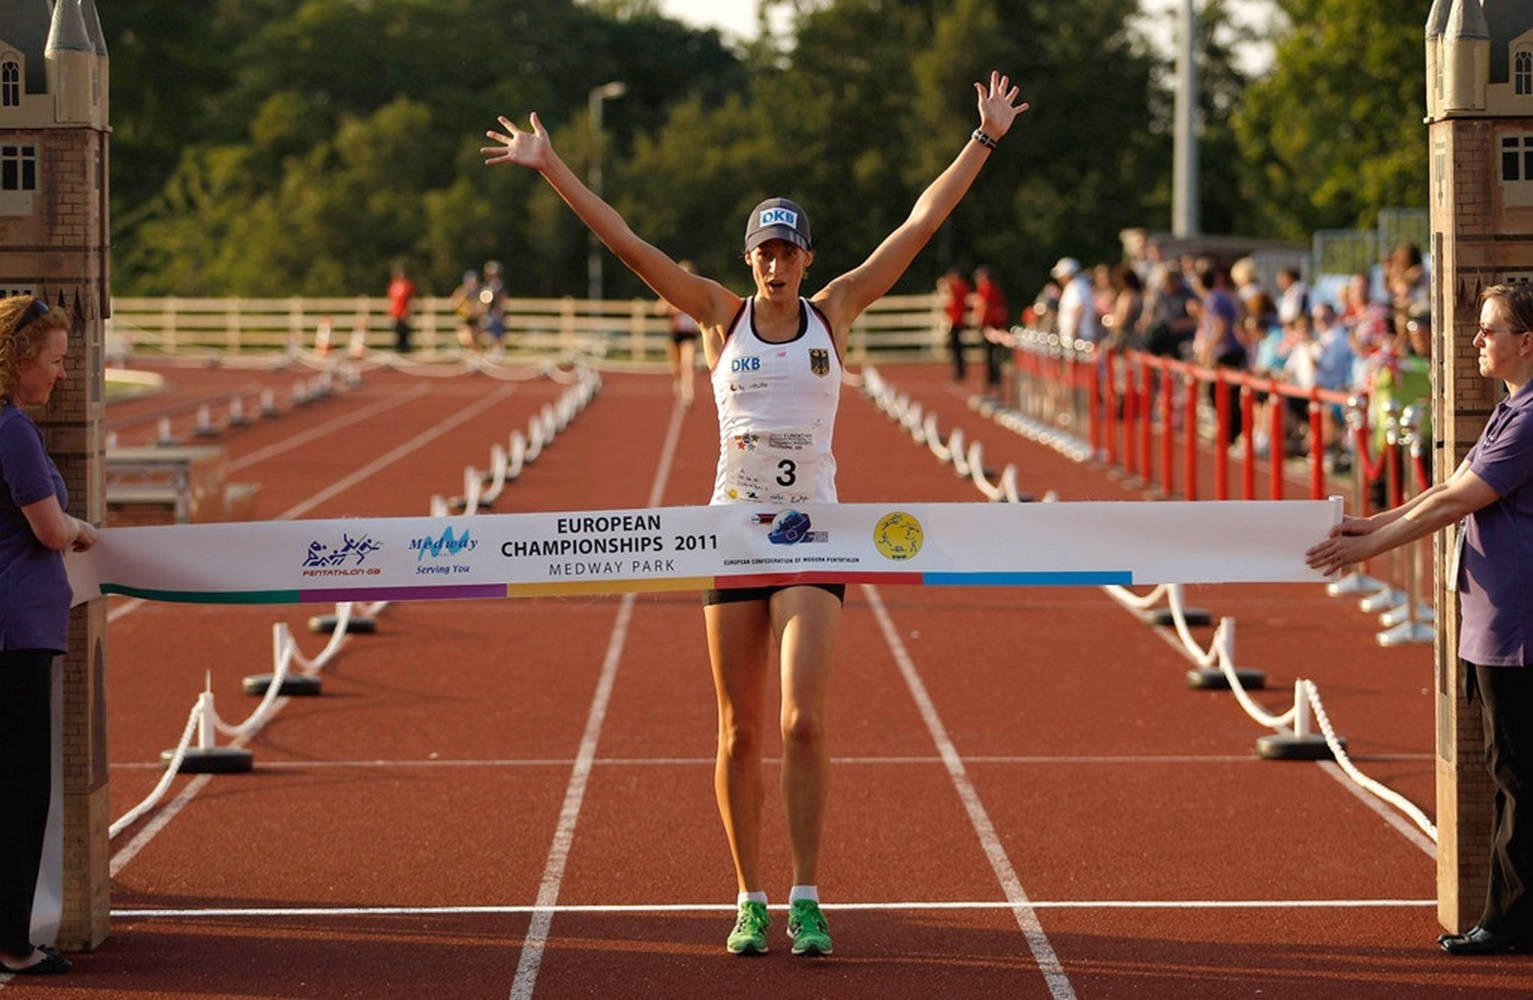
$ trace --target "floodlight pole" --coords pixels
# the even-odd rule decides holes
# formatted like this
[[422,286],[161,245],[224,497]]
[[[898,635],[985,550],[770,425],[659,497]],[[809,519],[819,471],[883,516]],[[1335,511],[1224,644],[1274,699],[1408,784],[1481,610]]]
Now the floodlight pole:
[[1174,122],[1173,187],[1172,229],[1175,237],[1197,236],[1200,227],[1199,210],[1199,146],[1196,123],[1199,100],[1196,49],[1198,22],[1195,0],[1181,0],[1178,16],[1177,61]]
[[[589,187],[599,198],[602,194],[602,162],[605,145],[602,122],[602,100],[621,97],[627,90],[626,82],[614,81],[589,89],[588,98],[592,147],[587,182]],[[593,232],[588,238],[588,299],[599,300],[603,297],[602,246]]]

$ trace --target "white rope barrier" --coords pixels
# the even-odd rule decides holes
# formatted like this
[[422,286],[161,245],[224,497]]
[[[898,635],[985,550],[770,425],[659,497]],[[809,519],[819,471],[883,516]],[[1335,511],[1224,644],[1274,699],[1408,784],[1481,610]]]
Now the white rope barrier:
[[[1435,843],[1438,830],[1420,809],[1403,796],[1363,773],[1351,760],[1342,741],[1335,733],[1317,686],[1311,679],[1296,680],[1293,704],[1284,713],[1273,715],[1252,699],[1245,690],[1234,662],[1235,619],[1224,616],[1205,650],[1188,628],[1181,584],[1160,584],[1142,596],[1112,584],[1101,588],[1120,605],[1143,613],[1166,599],[1172,624],[1187,657],[1203,670],[1217,664],[1242,711],[1261,726],[1300,739],[1310,735],[1309,720],[1312,711],[1332,757],[1347,776],[1360,787],[1401,811]],[[988,483],[982,471],[982,452],[977,440],[964,452],[962,432],[955,429],[946,445],[942,444],[935,416],[888,384],[871,365],[863,370],[863,389],[878,408],[907,427],[918,444],[923,442],[940,462],[953,465],[960,475],[968,475],[987,498],[1017,502],[1015,467],[1008,465],[997,487]],[[979,409],[1010,429],[1082,461],[1089,459],[1089,449],[1077,440],[1019,413],[980,403]]]
[[[1248,695],[1240,681],[1233,662],[1233,655],[1235,623],[1233,618],[1224,617],[1216,630],[1210,652],[1222,671],[1236,700],[1249,717],[1266,728],[1280,730],[1293,724],[1299,711],[1297,698],[1293,707],[1279,716],[1271,715]],[[1302,732],[1302,727],[1295,726],[1295,733]]]
[[[330,639],[312,659],[302,653],[286,622],[274,622],[272,636],[273,671],[260,702],[243,721],[233,725],[220,717],[213,700],[210,675],[192,709],[177,745],[169,754],[161,779],[146,797],[109,826],[108,838],[116,837],[158,805],[181,769],[195,735],[202,750],[215,751],[215,733],[238,739],[256,734],[275,712],[285,682],[296,663],[301,675],[315,677],[346,646],[354,613],[371,618],[389,606],[388,600],[361,604],[337,602]],[[492,488],[496,495],[508,480],[517,478],[526,463],[587,407],[600,387],[600,377],[581,369],[568,384],[555,406],[546,405],[530,419],[528,436],[514,430],[509,437],[510,455],[496,443],[491,448]],[[482,477],[471,466],[465,470],[465,514],[476,514],[480,499],[494,499],[481,491]],[[447,516],[447,502],[438,494],[430,498],[431,516]],[[529,448],[529,437],[536,444]]]
[[108,833],[109,839],[117,836],[121,831],[134,823],[156,805],[162,799],[178,772],[195,730],[203,719],[202,704],[200,698],[192,708],[182,735],[158,783],[145,799],[111,824]]
[[1148,593],[1144,595],[1137,595],[1123,586],[1109,585],[1102,589],[1126,607],[1138,611],[1148,610],[1156,606],[1164,595],[1167,588],[1167,584],[1158,584]]
[[1438,841],[1438,829],[1419,808],[1398,793],[1364,774],[1355,767],[1335,733],[1320,697],[1318,689],[1311,680],[1303,680],[1299,682],[1336,762],[1353,781],[1373,794],[1394,806],[1414,822],[1434,843]]

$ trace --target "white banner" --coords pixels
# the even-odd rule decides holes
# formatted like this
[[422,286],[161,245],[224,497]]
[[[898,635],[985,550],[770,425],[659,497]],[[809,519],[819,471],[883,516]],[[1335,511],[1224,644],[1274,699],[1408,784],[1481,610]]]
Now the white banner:
[[1340,519],[1340,501],[809,504],[784,510],[747,504],[445,517],[308,520],[107,528],[92,551],[66,558],[76,603],[113,592],[156,600],[211,603],[322,603],[342,601],[449,599],[716,588],[826,582],[934,585],[1073,585],[1309,581],[1324,579],[1305,565],[1304,553]]

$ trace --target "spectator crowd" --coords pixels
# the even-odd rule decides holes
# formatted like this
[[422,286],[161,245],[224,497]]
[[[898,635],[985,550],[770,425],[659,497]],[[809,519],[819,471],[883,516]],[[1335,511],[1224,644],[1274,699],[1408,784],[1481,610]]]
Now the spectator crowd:
[[[1214,257],[1187,255],[1162,261],[1152,246],[1143,258],[1113,267],[1103,264],[1088,269],[1073,257],[1061,258],[1052,268],[1049,281],[1021,315],[1022,325],[1056,334],[1068,342],[1087,342],[1116,351],[1137,350],[1213,368],[1251,373],[1293,385],[1368,397],[1371,453],[1383,450],[1388,405],[1403,407],[1429,399],[1431,338],[1428,272],[1420,252],[1412,243],[1401,243],[1381,262],[1376,274],[1354,273],[1333,297],[1318,295],[1295,268],[1280,269],[1265,280],[1249,256],[1226,266]],[[1258,455],[1280,448],[1288,455],[1306,455],[1311,447],[1308,403],[1306,399],[1260,393],[1251,434]],[[1328,406],[1321,422],[1325,460],[1331,471],[1347,471],[1357,459],[1342,406]],[[1233,444],[1242,432],[1238,385],[1232,387],[1225,444]],[[1268,406],[1284,406],[1284,440],[1270,441]],[[1429,410],[1423,405],[1418,429],[1423,441],[1430,441]]]

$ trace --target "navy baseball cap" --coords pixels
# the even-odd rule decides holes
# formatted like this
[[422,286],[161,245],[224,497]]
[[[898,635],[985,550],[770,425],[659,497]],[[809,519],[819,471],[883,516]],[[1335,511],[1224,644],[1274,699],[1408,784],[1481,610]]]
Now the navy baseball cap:
[[767,241],[774,239],[785,240],[807,250],[813,249],[808,217],[801,207],[791,200],[779,197],[767,199],[759,204],[751,211],[747,224],[744,247],[746,253]]

